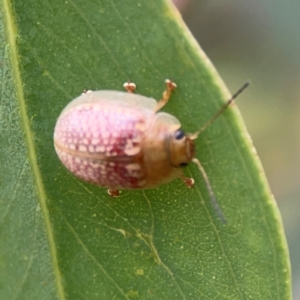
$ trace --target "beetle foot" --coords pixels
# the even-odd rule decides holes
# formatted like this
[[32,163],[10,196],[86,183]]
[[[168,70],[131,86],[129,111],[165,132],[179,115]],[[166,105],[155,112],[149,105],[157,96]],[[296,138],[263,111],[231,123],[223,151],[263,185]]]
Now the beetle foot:
[[177,87],[176,83],[169,79],[166,79],[165,81],[167,89],[166,90],[167,93],[168,91],[171,92],[175,89],[177,88]]
[[84,95],[92,92],[92,90],[88,90],[84,89],[82,93],[82,95]]
[[124,82],[123,86],[126,91],[130,93],[134,92],[136,88],[136,84],[132,82],[129,81],[125,83]]
[[163,93],[163,96],[161,100],[160,100],[164,106],[167,103],[171,95],[172,91],[176,89],[177,86],[175,82],[171,81],[170,79],[166,79],[165,81],[166,85],[166,89]]
[[188,188],[192,188],[194,186],[195,180],[192,178],[186,177],[182,174],[180,177],[180,178],[184,183],[187,187]]
[[120,192],[118,190],[108,189],[107,191],[110,196],[114,198],[119,196]]

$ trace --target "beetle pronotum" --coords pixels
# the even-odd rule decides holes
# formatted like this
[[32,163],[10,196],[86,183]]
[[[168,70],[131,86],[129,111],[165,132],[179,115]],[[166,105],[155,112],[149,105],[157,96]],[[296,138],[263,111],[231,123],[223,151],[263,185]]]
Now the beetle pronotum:
[[107,188],[110,196],[119,196],[119,190],[150,189],[169,182],[180,177],[188,187],[193,187],[194,179],[185,177],[181,169],[190,162],[196,163],[204,179],[214,208],[220,218],[225,221],[224,217],[218,205],[208,178],[199,160],[195,158],[194,141],[212,122],[218,118],[231,103],[249,84],[246,83],[233,95],[207,123],[196,132],[191,134],[185,134],[178,119],[167,113],[158,111],[168,102],[172,92],[177,86],[172,80],[166,80],[166,88],[160,101],[133,93],[136,87],[134,83],[128,82],[124,84],[125,92],[104,90],[100,91],[87,91],[69,103],[61,113],[56,124],[54,134],[54,141],[55,149],[60,159],[67,169],[76,176],[85,181]]

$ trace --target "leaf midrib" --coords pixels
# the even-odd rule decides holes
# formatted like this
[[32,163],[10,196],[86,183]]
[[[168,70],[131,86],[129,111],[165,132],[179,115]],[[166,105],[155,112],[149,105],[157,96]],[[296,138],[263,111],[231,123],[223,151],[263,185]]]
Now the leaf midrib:
[[33,178],[36,185],[36,192],[44,219],[48,240],[50,253],[53,267],[54,275],[56,278],[57,294],[61,300],[65,300],[65,294],[62,283],[62,279],[59,267],[57,254],[53,231],[48,213],[48,210],[46,200],[47,199],[43,183],[41,179],[41,173],[37,163],[32,130],[31,132],[30,124],[26,108],[21,77],[18,61],[19,61],[16,41],[17,35],[16,21],[14,20],[13,11],[9,0],[3,0],[3,7],[4,21],[6,25],[6,32],[10,53],[10,57],[15,85],[17,100],[19,104],[20,114],[22,124],[24,132],[25,143],[27,147],[29,162],[32,168]]

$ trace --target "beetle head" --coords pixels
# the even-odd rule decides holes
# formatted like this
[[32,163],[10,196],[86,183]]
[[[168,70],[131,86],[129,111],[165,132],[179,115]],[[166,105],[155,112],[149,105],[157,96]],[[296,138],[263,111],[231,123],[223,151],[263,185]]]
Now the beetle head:
[[186,135],[184,131],[182,129],[178,129],[170,136],[169,141],[170,160],[172,165],[178,168],[179,167],[183,167],[187,165],[193,158],[195,153],[194,141],[188,137],[190,135]]

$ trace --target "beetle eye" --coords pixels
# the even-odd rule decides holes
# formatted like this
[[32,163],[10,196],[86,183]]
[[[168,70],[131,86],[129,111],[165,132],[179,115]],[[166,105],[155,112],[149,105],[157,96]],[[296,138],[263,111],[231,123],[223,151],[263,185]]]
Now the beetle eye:
[[188,166],[188,163],[182,163],[181,162],[180,167],[184,167]]
[[178,129],[177,132],[176,130],[174,134],[175,138],[175,139],[179,140],[183,138],[184,136],[185,138],[185,133],[182,129]]

